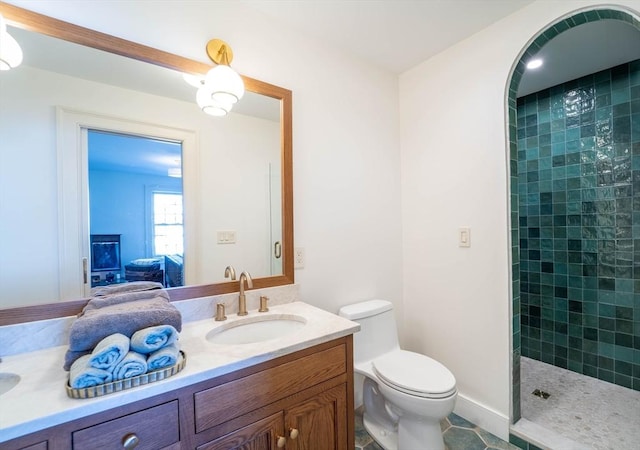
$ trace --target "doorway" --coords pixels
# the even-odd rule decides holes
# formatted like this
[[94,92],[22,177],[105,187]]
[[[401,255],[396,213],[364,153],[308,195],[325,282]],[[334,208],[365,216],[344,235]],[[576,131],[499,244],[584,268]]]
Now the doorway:
[[[572,14],[551,25],[537,36],[523,53],[512,74],[508,98],[512,235],[513,329],[512,344],[512,421],[520,423],[522,408],[525,399],[523,366],[530,367],[530,360],[522,360],[523,356],[578,373],[614,383],[636,391],[640,390],[638,367],[634,358],[636,333],[629,313],[634,318],[634,296],[640,295],[640,259],[636,259],[635,245],[640,243],[633,234],[640,223],[634,223],[635,199],[640,190],[636,180],[633,159],[640,149],[640,138],[631,132],[635,114],[640,114],[640,82],[633,76],[623,89],[621,73],[634,74],[639,63],[598,72],[535,95],[535,103],[531,98],[518,100],[517,92],[525,72],[525,64],[536,56],[547,43],[565,31],[587,24],[602,21],[617,21],[639,30],[640,22],[628,12],[611,9],[596,9]],[[542,428],[543,436],[531,436],[539,445],[552,433]],[[598,96],[597,88],[606,88],[608,82],[609,93]],[[555,117],[553,109],[554,95],[560,102]],[[579,438],[597,440],[602,436],[586,437],[584,432]],[[606,141],[606,132],[613,138],[611,142]]]
[[[141,265],[155,255],[152,247],[154,218],[144,211],[152,211],[153,192],[162,192],[169,182],[169,169],[181,168],[181,181],[183,201],[182,213],[184,242],[184,258],[165,258],[164,281],[168,272],[167,263],[173,267],[176,262],[181,274],[180,285],[193,284],[198,270],[199,252],[197,245],[199,238],[199,179],[197,143],[196,132],[58,107],[56,111],[58,122],[58,178],[61,182],[58,188],[59,234],[59,268],[59,292],[60,298],[81,298],[90,295],[92,279],[89,264],[91,256],[90,235],[121,235],[121,249],[120,279],[127,280],[126,265],[135,260]],[[114,159],[120,164],[133,160],[134,154],[127,155],[126,145],[120,145],[120,140],[137,139],[137,145],[145,144],[157,147],[175,147],[172,152],[162,155],[156,154],[155,159],[166,160],[162,175],[156,170],[156,180],[161,179],[146,186],[140,185],[140,180],[150,174],[120,172],[121,180],[102,189],[99,197],[89,198],[89,130],[96,130],[95,139],[107,138],[118,145],[108,147],[107,154],[120,155]],[[132,218],[137,218],[136,222],[144,224],[132,242],[136,248],[128,254],[127,233],[115,232],[117,215],[119,221],[127,222]],[[143,201],[134,209],[119,207],[134,189],[140,195],[141,189]],[[105,211],[111,210],[115,215],[102,217],[101,205],[108,205]],[[181,164],[177,164],[175,153],[177,146],[181,151]],[[174,227],[180,224],[163,222],[154,225]],[[106,279],[107,271],[100,274],[96,282]],[[156,164],[146,163],[147,171]],[[119,272],[112,271],[113,281]],[[95,177],[94,188],[99,179]]]
[[[151,281],[160,283],[164,286],[181,286],[184,277],[182,267],[184,243],[183,191],[182,186],[182,146],[180,142],[143,136],[89,129],[87,133],[89,210],[90,258],[91,288],[134,281]],[[101,264],[97,254],[108,247],[111,251],[113,261],[109,264]],[[167,268],[171,266],[171,281]]]

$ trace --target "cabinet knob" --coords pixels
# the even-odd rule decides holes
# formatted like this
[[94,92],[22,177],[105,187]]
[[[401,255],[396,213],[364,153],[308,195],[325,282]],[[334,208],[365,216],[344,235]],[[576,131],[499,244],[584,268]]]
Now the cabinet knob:
[[284,448],[286,444],[286,437],[280,436],[278,436],[277,441],[277,448]]
[[289,435],[291,439],[295,439],[298,437],[299,433],[298,429],[292,428],[290,428],[290,432]]
[[122,441],[123,447],[126,450],[131,450],[135,448],[139,443],[140,441],[136,434],[131,433],[125,436]]

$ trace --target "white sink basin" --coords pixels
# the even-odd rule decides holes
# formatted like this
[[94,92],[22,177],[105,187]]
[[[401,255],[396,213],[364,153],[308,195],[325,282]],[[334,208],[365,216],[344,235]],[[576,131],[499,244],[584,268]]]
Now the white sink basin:
[[236,345],[247,344],[277,339],[295,332],[303,328],[306,324],[306,319],[300,316],[288,314],[272,314],[262,316],[256,315],[243,318],[224,324],[208,332],[206,336],[206,340],[214,344]]
[[20,376],[16,374],[10,373],[0,373],[0,396],[9,391],[18,384],[20,380]]

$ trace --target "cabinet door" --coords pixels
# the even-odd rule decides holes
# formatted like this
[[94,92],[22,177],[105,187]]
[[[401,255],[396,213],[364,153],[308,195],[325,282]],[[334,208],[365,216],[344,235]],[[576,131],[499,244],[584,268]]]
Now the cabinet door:
[[346,385],[343,384],[330,389],[316,396],[290,408],[285,411],[285,421],[287,441],[286,450],[341,450],[347,448],[347,432]]
[[283,412],[279,412],[233,432],[198,447],[197,450],[276,450],[279,437],[284,440]]

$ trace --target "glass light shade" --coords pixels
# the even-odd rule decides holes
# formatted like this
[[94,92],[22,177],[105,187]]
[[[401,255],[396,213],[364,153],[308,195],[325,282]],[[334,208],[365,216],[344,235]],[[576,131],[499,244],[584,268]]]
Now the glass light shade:
[[10,36],[6,30],[6,24],[3,17],[0,14],[0,70],[9,70],[20,65],[23,59],[23,53],[17,41],[11,36]]
[[232,109],[232,104],[219,102],[213,99],[211,90],[210,90],[205,86],[203,86],[198,89],[196,96],[196,101],[199,107],[207,114],[214,116],[224,116]]
[[213,99],[219,102],[229,104],[233,104],[243,97],[245,89],[243,81],[239,74],[227,65],[219,65],[208,71],[205,80],[205,86],[211,91]]

